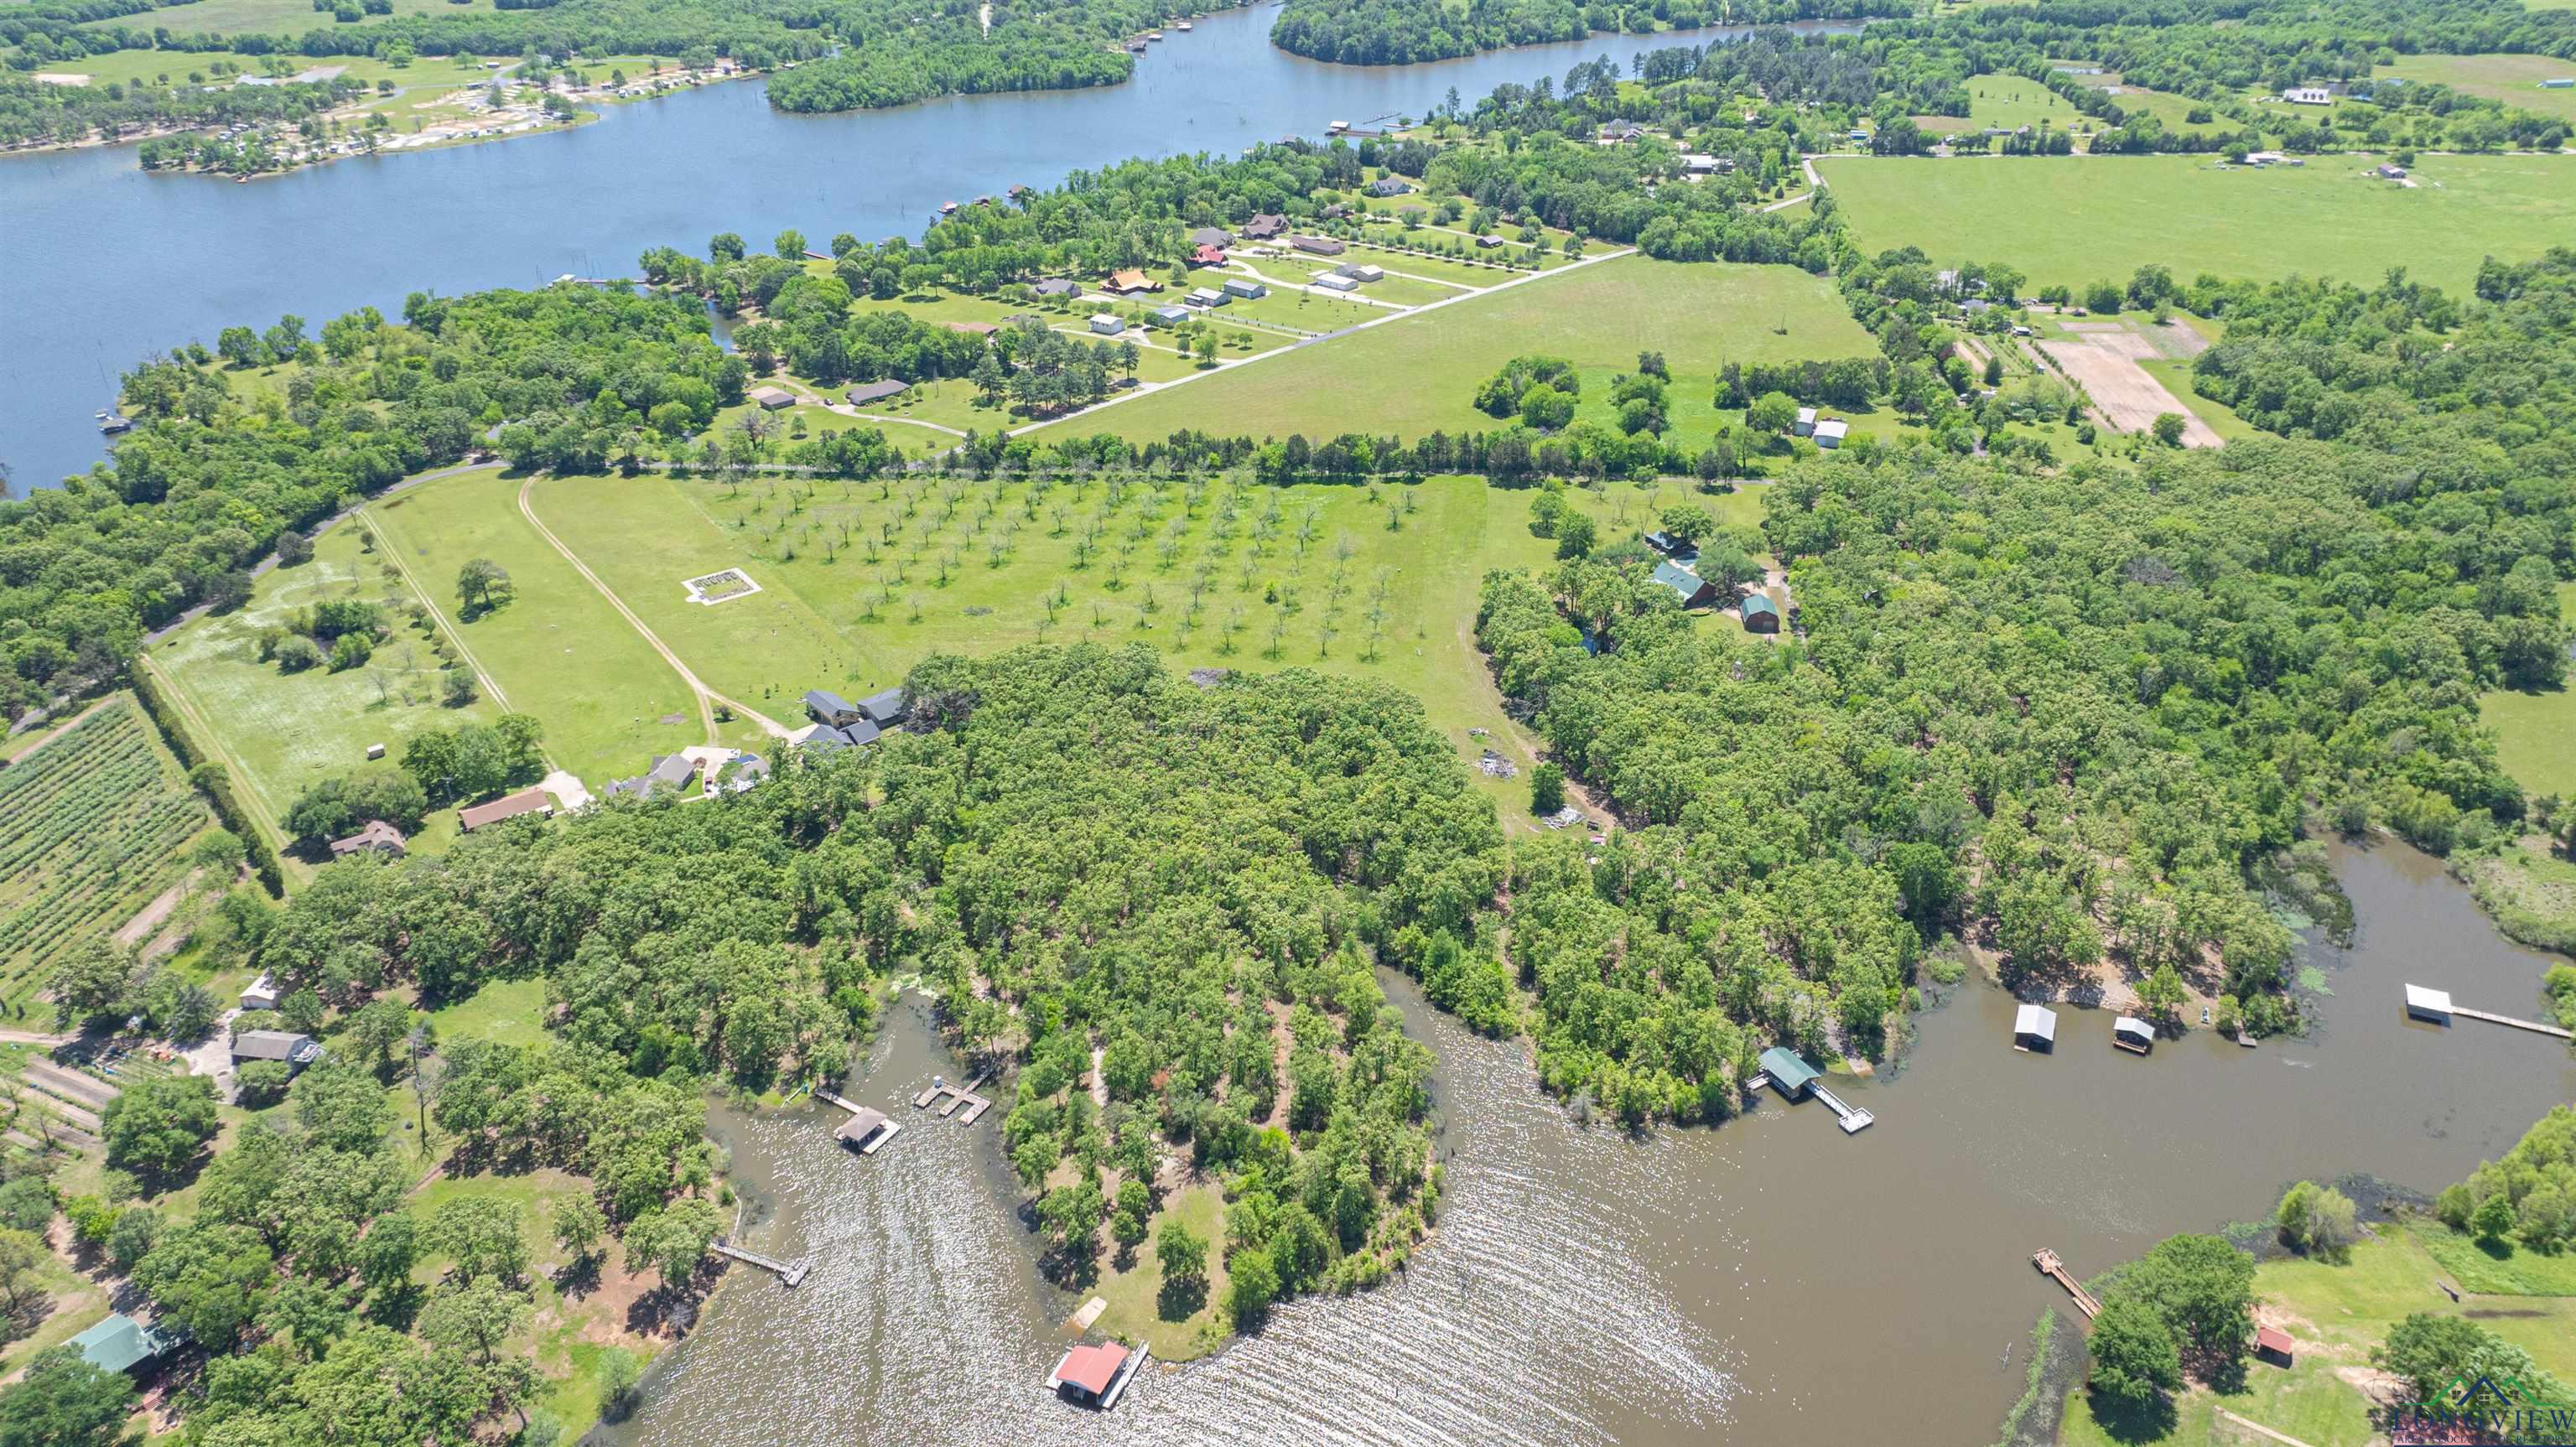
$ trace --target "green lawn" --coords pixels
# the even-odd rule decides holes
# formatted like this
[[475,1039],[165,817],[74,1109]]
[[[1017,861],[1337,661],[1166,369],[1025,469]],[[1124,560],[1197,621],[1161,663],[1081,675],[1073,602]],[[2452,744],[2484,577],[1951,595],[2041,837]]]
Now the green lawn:
[[1867,251],[1916,244],[1943,264],[1970,259],[2006,262],[2026,272],[2034,286],[2127,277],[2144,263],[2161,263],[2186,280],[2202,272],[2260,281],[2301,273],[2375,285],[2389,266],[2405,265],[2417,279],[2465,293],[2479,263],[2490,255],[2522,260],[2576,227],[2576,157],[2428,156],[2417,166],[2414,190],[2365,178],[2362,158],[2319,155],[2302,168],[2221,169],[2198,157],[2009,158],[1952,160],[1837,158],[1817,162]]
[[1685,444],[1712,434],[1718,420],[1710,403],[1716,369],[1724,361],[1771,361],[1867,354],[1875,350],[1827,281],[1789,267],[1670,263],[1633,255],[1483,295],[1055,425],[1037,436],[1110,434],[1155,441],[1186,428],[1255,436],[1322,438],[1348,431],[1416,438],[1433,431],[1490,431],[1502,424],[1472,407],[1477,385],[1517,354],[1542,353],[1570,358],[1585,371],[1584,416],[1606,417],[1609,378],[1634,367],[1640,350],[1662,350],[1673,372],[1669,403],[1676,433]]
[[2543,79],[2576,76],[2576,62],[2543,55],[2505,54],[2455,55],[2426,54],[2403,57],[2396,64],[2376,68],[2374,75],[2443,84],[2464,94],[2500,100],[2511,107],[2576,121],[2576,88],[2541,89]]
[[[237,782],[254,792],[272,815],[282,818],[295,799],[316,782],[363,768],[367,746],[382,742],[391,758],[400,759],[403,741],[416,733],[487,720],[499,711],[488,699],[456,710],[439,703],[440,661],[430,645],[428,630],[406,616],[417,600],[382,555],[364,549],[361,526],[345,522],[320,536],[311,562],[272,569],[258,579],[250,604],[231,613],[208,616],[176,632],[153,651],[198,717],[217,732],[214,743],[237,764]],[[281,625],[290,611],[333,598],[370,601],[382,606],[392,634],[364,666],[337,673],[318,668],[290,675],[258,657],[261,631]]]
[[2037,128],[2044,123],[2057,130],[2068,130],[2089,119],[2047,86],[2022,76],[2000,73],[1971,75],[1965,83],[1972,102],[1968,117],[1920,116],[1915,119],[1926,130],[1953,132],[1996,126],[2011,128],[2026,125]]
[[[2481,719],[2496,730],[2498,762],[2528,791],[2576,798],[2576,699],[2564,687],[2546,692],[2499,690],[2481,695]],[[2561,618],[2576,616],[2576,583],[2561,583],[2558,590]]]
[[[215,83],[222,79],[216,67],[229,62],[235,75],[256,77],[267,74],[262,56],[241,52],[220,51],[200,52],[149,49],[115,51],[39,67],[42,73],[88,75],[95,86],[116,82],[189,83],[192,75],[203,77],[198,83]],[[293,75],[308,69],[340,69],[342,79],[369,84],[387,78],[400,87],[441,89],[488,79],[479,59],[442,56],[416,58],[409,66],[397,67],[368,55],[313,57],[287,55],[286,74]],[[221,0],[201,0],[189,9],[209,8]]]
[[2475,1294],[2551,1297],[2576,1297],[2576,1253],[2543,1254],[2522,1248],[2508,1240],[2491,1249],[2476,1240],[2430,1221],[2419,1225],[2410,1233],[2462,1290]]
[[1096,1331],[1133,1343],[1151,1343],[1158,1359],[1190,1361],[1219,1347],[1232,1333],[1221,1308],[1226,1286],[1223,1258],[1222,1193],[1211,1184],[1183,1189],[1172,1196],[1150,1222],[1150,1230],[1159,1231],[1166,1220],[1178,1219],[1211,1245],[1208,1262],[1209,1280],[1194,1309],[1188,1297],[1162,1301],[1162,1271],[1151,1239],[1136,1251],[1132,1265],[1120,1271],[1113,1258],[1092,1290],[1108,1304],[1094,1324]]
[[642,770],[650,754],[704,741],[694,701],[684,683],[580,576],[521,518],[516,501],[521,479],[492,470],[446,479],[369,505],[364,514],[453,622],[454,580],[465,561],[479,556],[496,562],[509,574],[515,595],[503,608],[456,627],[466,646],[500,686],[509,708],[537,716],[545,724],[547,752],[593,786]]
[[2161,383],[2194,415],[2209,426],[2222,440],[2231,442],[2247,437],[2262,435],[2262,430],[2245,421],[2224,404],[2198,394],[2193,387],[2191,366],[2188,362],[2170,359],[2140,360],[2140,368]]
[[502,980],[486,984],[472,996],[429,1014],[440,1041],[469,1037],[522,1046],[535,1046],[547,1039],[542,1022],[545,998],[544,980],[532,977],[524,980]]
[[[328,16],[316,14],[309,0],[195,0],[186,3],[95,22],[98,28],[116,27],[148,32],[161,27],[179,34],[230,34],[247,33],[299,35],[318,26],[333,29],[357,29],[361,26],[335,26]],[[449,0],[393,0],[394,15],[494,13],[493,0],[471,0],[455,5]],[[368,16],[360,25],[377,22],[381,17]]]

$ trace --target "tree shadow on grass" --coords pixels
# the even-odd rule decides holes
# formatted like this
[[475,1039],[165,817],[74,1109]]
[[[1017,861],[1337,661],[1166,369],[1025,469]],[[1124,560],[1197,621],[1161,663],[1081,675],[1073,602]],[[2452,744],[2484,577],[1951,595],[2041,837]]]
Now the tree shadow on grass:
[[2112,1440],[2125,1444],[2142,1444],[2162,1441],[2171,1435],[2178,1423],[2178,1413],[2170,1396],[2160,1393],[2146,1404],[2134,1404],[2117,1401],[2099,1392],[2092,1392],[2087,1396],[2095,1421]]
[[1157,1298],[1157,1313],[1161,1320],[1177,1322],[1186,1320],[1205,1307],[1207,1299],[1207,1283],[1203,1280],[1167,1280],[1161,1285]]

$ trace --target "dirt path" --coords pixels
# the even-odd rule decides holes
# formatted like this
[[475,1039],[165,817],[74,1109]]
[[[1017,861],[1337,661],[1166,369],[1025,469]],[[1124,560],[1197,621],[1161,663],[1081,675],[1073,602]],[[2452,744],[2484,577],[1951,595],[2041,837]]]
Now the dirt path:
[[708,745],[721,743],[713,706],[720,703],[759,726],[768,735],[785,739],[791,730],[733,699],[720,694],[703,682],[591,568],[540,520],[532,506],[533,477],[528,478],[518,492],[518,507],[529,524],[598,592],[663,659],[695,694]]
[[113,701],[116,696],[112,693],[93,702],[67,721],[43,735],[11,758],[12,764],[21,763],[36,752],[71,730]]
[[2215,1413],[2218,1417],[2288,1447],[2311,1447],[2308,1443],[2259,1424],[2220,1407]]
[[[1537,742],[1527,735],[1503,708],[1503,699],[1493,682],[1490,670],[1480,666],[1476,671],[1480,698],[1490,707],[1504,737],[1521,755],[1519,762],[1525,767],[1533,767],[1546,756]],[[1595,820],[1615,820],[1616,816],[1587,785],[1569,774],[1563,782],[1567,800]],[[1481,658],[1482,652],[1475,638],[1472,617],[1463,617],[1456,627],[1460,645],[1472,656]],[[1525,830],[1532,831],[1545,827],[1537,821],[1506,811],[1506,828],[1510,828],[1516,819]]]
[[148,903],[130,920],[113,933],[113,937],[118,944],[134,945],[150,936],[195,886],[199,871],[193,870]]

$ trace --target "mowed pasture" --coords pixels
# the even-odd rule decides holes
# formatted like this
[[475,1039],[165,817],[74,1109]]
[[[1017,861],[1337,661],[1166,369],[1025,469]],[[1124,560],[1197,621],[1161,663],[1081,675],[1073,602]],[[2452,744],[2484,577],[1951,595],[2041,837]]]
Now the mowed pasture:
[[[147,31],[162,27],[179,34],[235,34],[250,33],[299,35],[329,21],[329,16],[318,17],[309,0],[195,0],[91,23],[95,28],[118,27]],[[393,0],[394,16],[410,15],[494,13],[492,0]],[[367,16],[355,29],[380,18]],[[315,63],[337,63],[329,58]]]
[[1970,77],[1963,83],[1970,94],[1970,112],[1967,117],[1919,116],[1915,118],[1922,129],[1950,133],[1996,126],[2011,128],[2026,125],[2036,128],[2045,123],[2059,130],[2069,130],[2089,118],[2044,84],[2021,76],[2001,73],[1986,73]]
[[[2495,690],[2480,696],[2481,721],[2496,731],[2498,763],[2528,792],[2576,799],[2576,696],[2563,687],[2546,691]],[[2561,619],[2576,618],[2576,583],[2560,583],[2558,593]]]
[[2425,55],[2406,56],[2393,65],[2375,68],[2374,76],[2443,84],[2464,94],[2497,100],[2513,107],[2576,122],[2576,88],[2541,89],[2542,80],[2576,76],[2576,62],[2540,54]]
[[49,983],[52,963],[66,947],[87,935],[113,930],[186,872],[182,848],[211,822],[210,814],[138,705],[119,693],[83,720],[0,772],[0,1003],[19,1004]]
[[2535,256],[2554,238],[2576,233],[2576,158],[2536,156],[2430,156],[2420,161],[2415,189],[2369,179],[2363,158],[2319,155],[2302,168],[2226,169],[2203,157],[1997,158],[1948,160],[1836,158],[1817,161],[1865,250],[1917,245],[1938,262],[2005,262],[2027,273],[2031,286],[2128,278],[2141,264],[2162,263],[2185,281],[2202,273],[2262,281],[2298,274],[2375,285],[2392,265],[2454,293],[2466,293],[2482,260],[2490,256],[2519,260]]
[[1627,255],[1393,319],[1372,328],[1094,411],[1035,432],[1036,437],[1112,434],[1138,441],[1158,440],[1183,429],[1259,437],[1330,437],[1347,431],[1415,439],[1436,430],[1458,433],[1495,430],[1504,424],[1473,406],[1477,386],[1513,357],[1533,353],[1566,357],[1582,368],[1585,386],[1578,417],[1609,421],[1609,380],[1635,367],[1639,351],[1661,351],[1671,368],[1670,411],[1675,437],[1686,446],[1713,436],[1719,420],[1711,401],[1717,369],[1724,363],[1872,355],[1873,341],[1851,318],[1829,281],[1789,267],[1670,263]]

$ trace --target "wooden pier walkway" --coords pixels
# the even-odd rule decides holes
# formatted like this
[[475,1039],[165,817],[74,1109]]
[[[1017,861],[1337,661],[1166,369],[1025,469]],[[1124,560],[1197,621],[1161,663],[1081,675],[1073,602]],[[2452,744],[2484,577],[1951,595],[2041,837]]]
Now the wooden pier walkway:
[[2044,1248],[2035,1253],[2032,1259],[2036,1269],[2058,1281],[2068,1292],[2077,1306],[2089,1320],[2097,1316],[2101,1310],[2101,1303],[2067,1272],[2061,1260],[2053,1250]]
[[2562,1039],[2576,1039],[2576,1032],[2553,1025],[2454,1005],[2451,1010],[2452,1014],[2551,1036]]
[[963,1088],[935,1078],[933,1085],[924,1088],[913,1097],[912,1104],[917,1109],[930,1107],[935,1100],[940,1102],[936,1113],[943,1118],[953,1116],[962,1125],[972,1125],[992,1106],[992,1101],[974,1092],[987,1077],[979,1076]]
[[1874,1123],[1872,1112],[1854,1107],[1842,1101],[1819,1082],[1810,1086],[1810,1093],[1834,1112],[1845,1134],[1854,1134]]
[[719,1254],[769,1272],[777,1276],[784,1286],[792,1289],[800,1284],[808,1272],[808,1264],[802,1262],[791,1265],[732,1245],[719,1239],[710,1248]]

